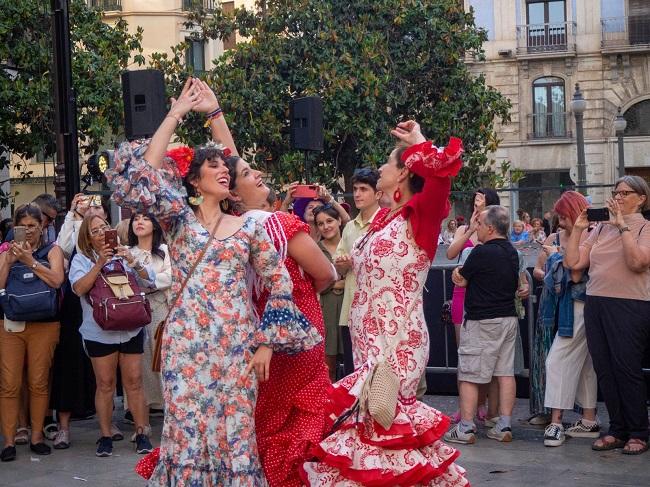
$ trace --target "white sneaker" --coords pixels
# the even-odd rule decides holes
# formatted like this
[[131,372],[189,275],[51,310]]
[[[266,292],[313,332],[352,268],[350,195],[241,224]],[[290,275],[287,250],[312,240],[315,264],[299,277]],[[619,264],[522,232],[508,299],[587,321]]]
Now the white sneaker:
[[600,435],[600,425],[597,421],[594,425],[590,426],[585,425],[582,421],[582,419],[580,419],[570,427],[566,431],[566,435],[570,437],[585,438],[598,438]]
[[476,441],[476,430],[472,430],[467,432],[461,432],[459,424],[454,424],[444,436],[444,440],[448,442],[463,444],[474,444]]
[[497,423],[500,418],[499,416],[496,416],[491,418],[485,419],[484,424],[486,428],[491,428],[495,427]]
[[487,437],[501,442],[512,442],[512,431],[510,427],[506,427],[500,430],[498,430],[496,425],[487,431]]
[[546,427],[544,437],[544,445],[548,447],[554,447],[561,446],[565,441],[565,434],[564,427],[560,424],[552,423]]

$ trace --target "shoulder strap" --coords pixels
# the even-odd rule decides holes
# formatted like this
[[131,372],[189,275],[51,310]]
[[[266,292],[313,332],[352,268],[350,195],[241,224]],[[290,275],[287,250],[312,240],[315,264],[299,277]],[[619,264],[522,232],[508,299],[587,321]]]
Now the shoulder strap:
[[558,230],[555,235],[555,246],[560,247],[560,235]]
[[637,240],[640,237],[642,232],[646,225],[646,223],[644,223],[640,229],[638,235]]
[[35,258],[38,259],[45,259],[54,245],[54,243],[50,243],[46,245],[37,250],[34,254]]
[[189,280],[193,274],[196,269],[198,265],[203,259],[207,250],[212,242],[216,233],[216,231],[219,226],[224,215],[224,213],[221,213],[212,230],[208,240],[204,246],[201,251],[184,280],[178,292],[172,301],[172,302],[162,323],[166,322],[170,315],[172,310],[175,308]]

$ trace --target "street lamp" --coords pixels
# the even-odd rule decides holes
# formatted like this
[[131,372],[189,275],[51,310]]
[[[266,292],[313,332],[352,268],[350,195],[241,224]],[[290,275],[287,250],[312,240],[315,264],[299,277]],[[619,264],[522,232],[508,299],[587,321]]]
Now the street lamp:
[[627,126],[627,122],[625,118],[621,113],[621,107],[618,107],[618,112],[613,124],[614,126],[615,132],[618,138],[618,176],[619,178],[625,175],[624,147],[623,136],[625,130]]
[[578,179],[577,184],[580,192],[586,195],[586,171],[584,145],[583,120],[583,115],[586,108],[586,102],[579,88],[579,84],[575,83],[575,91],[571,103],[571,109],[574,115],[576,122],[577,154],[578,158],[577,163]]

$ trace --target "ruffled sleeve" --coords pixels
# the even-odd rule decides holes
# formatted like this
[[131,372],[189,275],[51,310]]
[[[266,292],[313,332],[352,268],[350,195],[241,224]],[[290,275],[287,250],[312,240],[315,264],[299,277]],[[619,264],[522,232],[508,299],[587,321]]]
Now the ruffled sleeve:
[[255,231],[251,239],[251,264],[255,273],[260,277],[264,286],[270,293],[254,340],[258,345],[265,344],[271,346],[274,351],[280,352],[295,353],[311,349],[322,341],[322,337],[292,301],[293,286],[290,277],[264,227],[257,222]]
[[168,232],[177,220],[185,216],[190,210],[186,200],[186,192],[176,165],[170,158],[164,158],[162,167],[158,169],[153,168],[144,158],[144,154],[148,146],[149,139],[122,143],[115,152],[115,167],[106,171],[107,180],[113,190],[112,199],[117,205],[130,208],[136,211],[152,213],[159,221],[164,230]]
[[425,179],[423,190],[415,195],[405,206],[405,217],[409,219],[416,243],[427,252],[428,258],[433,259],[438,245],[438,237],[440,233],[442,221],[447,217],[450,209],[449,197],[451,186],[451,177],[457,175],[462,166],[461,156],[463,152],[462,142],[459,138],[452,137],[446,147],[438,148],[428,141],[409,147],[402,156],[403,162],[409,170]]

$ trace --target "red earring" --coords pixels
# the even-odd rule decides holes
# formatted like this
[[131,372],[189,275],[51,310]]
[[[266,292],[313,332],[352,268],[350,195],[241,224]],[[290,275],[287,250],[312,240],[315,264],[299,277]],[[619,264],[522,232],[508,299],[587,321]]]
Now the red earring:
[[397,188],[393,194],[393,198],[395,202],[399,202],[401,200],[402,196],[402,195],[399,189],[398,190]]

